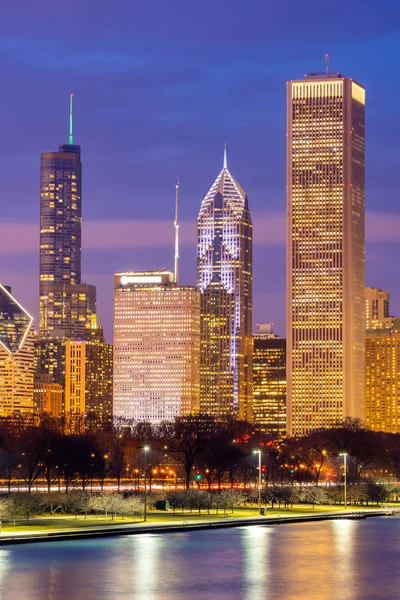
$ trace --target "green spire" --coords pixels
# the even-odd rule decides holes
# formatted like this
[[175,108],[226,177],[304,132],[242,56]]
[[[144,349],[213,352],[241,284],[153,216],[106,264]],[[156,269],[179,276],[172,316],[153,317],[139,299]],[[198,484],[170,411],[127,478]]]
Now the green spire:
[[73,95],[71,92],[70,97],[70,101],[69,120],[69,144],[72,145],[73,143]]

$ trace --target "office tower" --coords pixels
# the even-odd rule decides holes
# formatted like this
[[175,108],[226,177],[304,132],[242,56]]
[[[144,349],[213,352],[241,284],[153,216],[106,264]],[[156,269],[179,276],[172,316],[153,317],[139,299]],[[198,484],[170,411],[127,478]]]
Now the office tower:
[[41,157],[40,198],[40,306],[39,329],[40,337],[74,337],[83,335],[86,327],[90,326],[92,317],[96,312],[96,287],[81,283],[81,226],[82,222],[81,203],[82,171],[80,146],[73,143],[72,128],[72,95],[70,101],[70,129],[69,144],[60,144],[58,152],[43,152]]
[[80,413],[84,413],[86,417],[90,417],[91,423],[100,425],[112,419],[112,402],[113,346],[105,342],[102,327],[93,327],[86,330],[84,339],[66,341],[66,357],[65,398],[66,413],[76,413],[78,408]]
[[17,301],[11,293],[11,288],[0,284],[0,416],[8,416],[15,412],[22,413],[33,413],[34,374],[33,319],[28,313]]
[[[231,414],[241,419],[252,420],[252,235],[252,225],[247,195],[228,170],[225,151],[223,168],[202,201],[198,221],[197,281],[201,294],[202,339],[201,346],[201,412],[217,415]],[[227,369],[227,353],[229,353],[229,373]],[[228,334],[225,330],[229,319]]]
[[288,82],[287,129],[287,225],[287,382],[288,386],[287,427],[289,435],[302,435],[316,428],[332,426],[346,417],[365,419],[365,385],[364,338],[365,322],[364,277],[364,191],[365,89],[353,80],[336,73],[306,75],[305,80]]
[[53,382],[51,375],[35,374],[34,387],[34,408],[36,413],[46,413],[53,417],[60,417],[63,413],[63,389],[61,385]]
[[253,402],[254,424],[263,431],[276,433],[281,437],[285,435],[286,429],[286,340],[280,339],[271,331],[267,333],[256,333],[253,337]]
[[176,416],[198,413],[199,409],[200,311],[199,291],[194,286],[176,285],[172,271],[155,271],[116,273],[114,281],[114,381],[113,409],[114,417],[146,421],[158,423],[164,420],[173,420]]
[[34,342],[35,358],[35,373],[46,377],[50,376],[52,382],[61,385],[62,389],[64,389],[65,381],[65,340],[54,338],[42,338],[36,337]]
[[75,419],[80,417],[84,417],[85,413],[86,360],[85,351],[85,342],[82,340],[75,341],[71,340],[66,340],[65,345],[66,364],[65,375],[65,394],[64,411],[67,418]]
[[400,319],[394,319],[391,328],[370,330],[366,334],[366,426],[372,430],[396,433],[400,433]]
[[47,284],[42,288],[41,299],[41,305],[42,306],[40,335],[43,336],[58,338],[70,338],[83,337],[86,329],[90,326],[92,321],[96,316],[96,287],[91,285],[85,284],[78,285],[72,284]]
[[366,330],[373,329],[381,329],[386,327],[386,319],[389,318],[390,306],[390,293],[381,289],[372,287],[365,287],[365,309],[366,323],[365,328]]
[[267,323],[257,323],[256,326],[256,332],[257,333],[253,334],[253,339],[259,339],[257,338],[264,339],[278,339],[279,337],[278,335],[274,334],[274,324],[271,322]]

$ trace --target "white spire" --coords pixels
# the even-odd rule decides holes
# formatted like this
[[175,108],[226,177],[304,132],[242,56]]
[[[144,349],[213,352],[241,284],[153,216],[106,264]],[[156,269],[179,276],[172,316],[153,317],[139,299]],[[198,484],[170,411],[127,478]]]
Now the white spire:
[[227,155],[226,142],[224,145],[224,155],[223,168],[226,169],[227,169]]
[[179,276],[179,224],[178,220],[179,216],[179,210],[178,212],[179,206],[179,177],[176,180],[176,196],[175,219],[174,225],[175,229],[175,246],[174,263],[175,283],[178,284]]

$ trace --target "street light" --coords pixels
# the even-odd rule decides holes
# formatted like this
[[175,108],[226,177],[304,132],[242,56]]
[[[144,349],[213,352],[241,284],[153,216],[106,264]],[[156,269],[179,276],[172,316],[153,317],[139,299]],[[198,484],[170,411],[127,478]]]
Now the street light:
[[150,447],[148,446],[143,446],[142,449],[144,452],[144,460],[145,464],[144,469],[144,522],[148,521],[147,520],[147,495],[146,478],[147,458],[147,453],[150,449]]
[[344,510],[348,509],[347,508],[347,459],[348,453],[343,452],[339,454],[339,456],[343,456],[344,462]]
[[253,450],[253,454],[258,454],[259,456],[259,465],[258,470],[259,468],[258,485],[258,500],[259,510],[260,512],[261,506],[261,491],[262,487],[261,482],[261,450]]

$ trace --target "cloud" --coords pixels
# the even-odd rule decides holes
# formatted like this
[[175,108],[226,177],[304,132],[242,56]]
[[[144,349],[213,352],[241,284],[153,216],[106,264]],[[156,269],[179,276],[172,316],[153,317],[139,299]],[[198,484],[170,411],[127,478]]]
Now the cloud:
[[[129,248],[143,248],[168,247],[173,244],[174,234],[172,221],[166,220],[129,220],[95,221],[86,221],[83,227],[83,250],[99,250]],[[39,247],[39,231],[37,225],[24,223],[10,222],[0,224],[0,255],[18,255],[28,253],[37,252]],[[254,236],[254,245],[259,246],[275,246],[284,244],[286,227],[284,214],[280,212],[260,212],[253,214]],[[367,214],[366,227],[366,240],[371,243],[400,242],[400,215],[394,214],[372,212]],[[196,244],[196,224],[192,221],[182,221],[180,225],[180,242],[183,247]]]

